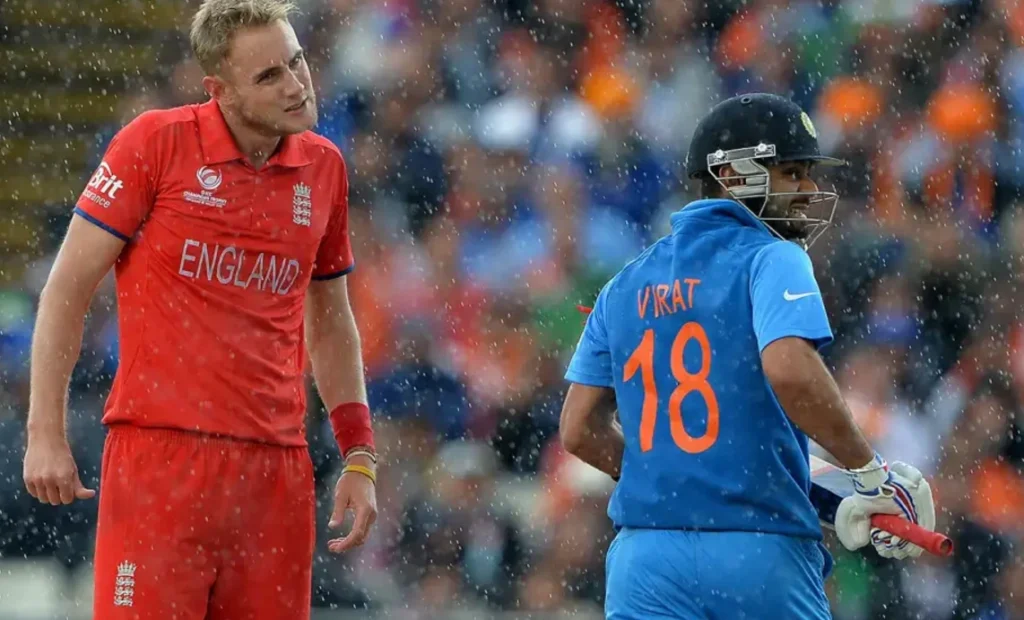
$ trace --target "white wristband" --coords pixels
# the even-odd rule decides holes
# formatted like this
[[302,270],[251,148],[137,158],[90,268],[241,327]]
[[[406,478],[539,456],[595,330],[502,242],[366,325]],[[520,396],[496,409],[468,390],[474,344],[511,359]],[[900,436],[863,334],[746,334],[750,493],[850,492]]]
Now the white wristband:
[[377,456],[373,453],[369,451],[360,449],[352,449],[345,455],[344,459],[346,462],[352,457],[358,455],[367,456],[375,465],[377,462]]
[[858,493],[865,493],[870,494],[884,484],[889,478],[888,465],[880,455],[876,453],[873,459],[863,467],[847,470],[847,473],[853,482]]

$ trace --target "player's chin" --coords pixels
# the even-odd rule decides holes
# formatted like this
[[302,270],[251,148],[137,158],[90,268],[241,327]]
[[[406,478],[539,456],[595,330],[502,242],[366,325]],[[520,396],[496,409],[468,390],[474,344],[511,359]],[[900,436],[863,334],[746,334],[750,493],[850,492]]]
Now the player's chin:
[[776,222],[775,230],[786,240],[797,241],[807,239],[811,230],[810,222],[786,220],[786,221]]
[[301,133],[311,129],[315,126],[317,119],[316,108],[312,105],[308,103],[305,107],[297,111],[286,111],[280,116],[275,124],[280,133],[284,135]]

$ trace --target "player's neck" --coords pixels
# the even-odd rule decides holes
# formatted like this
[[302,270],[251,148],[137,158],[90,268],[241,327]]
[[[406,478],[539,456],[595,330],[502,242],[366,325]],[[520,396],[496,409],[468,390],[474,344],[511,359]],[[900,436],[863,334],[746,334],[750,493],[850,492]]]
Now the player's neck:
[[240,150],[245,156],[252,167],[258,170],[263,167],[277,148],[281,141],[281,136],[270,137],[250,131],[249,132],[235,133],[235,138]]
[[278,147],[282,138],[278,136],[269,136],[256,130],[245,123],[243,119],[224,109],[223,117],[239,149],[253,168],[260,169],[267,161]]

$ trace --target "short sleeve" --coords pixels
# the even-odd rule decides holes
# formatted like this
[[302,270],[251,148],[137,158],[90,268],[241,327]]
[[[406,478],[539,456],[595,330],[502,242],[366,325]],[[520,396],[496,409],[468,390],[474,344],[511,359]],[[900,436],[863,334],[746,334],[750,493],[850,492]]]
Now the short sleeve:
[[606,299],[610,285],[606,285],[599,295],[589,316],[575,351],[571,359],[565,377],[569,381],[576,383],[599,387],[614,387],[614,380],[606,320],[607,304]]
[[332,202],[331,216],[317,253],[312,279],[317,280],[328,280],[348,274],[354,267],[354,260],[349,236],[348,213],[348,181],[346,167],[342,159],[338,171],[340,178],[337,184],[338,189]]
[[155,198],[156,176],[158,168],[151,125],[146,123],[144,115],[135,119],[116,134],[109,144],[101,162],[91,177],[76,203],[75,213],[123,240],[129,241],[151,210]]
[[779,241],[771,244],[759,251],[752,264],[750,291],[753,310],[753,322],[759,350],[763,351],[773,341],[786,337],[799,337],[810,340],[818,350],[832,342],[833,337],[819,287],[815,278],[810,258],[804,250],[792,242]]

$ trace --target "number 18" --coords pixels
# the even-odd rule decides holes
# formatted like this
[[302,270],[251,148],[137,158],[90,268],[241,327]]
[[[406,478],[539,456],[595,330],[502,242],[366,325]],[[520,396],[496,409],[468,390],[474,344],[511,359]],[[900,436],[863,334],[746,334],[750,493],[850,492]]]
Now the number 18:
[[[673,341],[671,352],[671,370],[677,384],[670,396],[668,410],[671,436],[678,447],[688,453],[696,454],[707,450],[716,442],[719,431],[719,408],[716,395],[707,379],[710,372],[711,352],[706,332],[698,322],[687,322],[679,331]],[[655,378],[654,363],[655,334],[653,329],[646,329],[640,343],[634,350],[624,366],[623,381],[628,383],[640,369],[644,393],[640,429],[640,443],[642,452],[652,450],[659,399]],[[695,438],[688,434],[683,423],[681,406],[685,396],[696,390],[703,398],[707,407],[707,422],[704,434]],[[695,339],[701,347],[701,367],[695,375],[685,368],[683,356],[686,345],[691,339]]]

